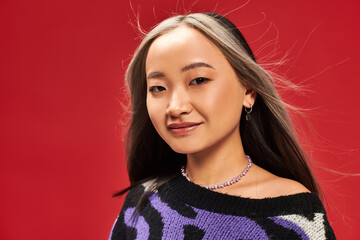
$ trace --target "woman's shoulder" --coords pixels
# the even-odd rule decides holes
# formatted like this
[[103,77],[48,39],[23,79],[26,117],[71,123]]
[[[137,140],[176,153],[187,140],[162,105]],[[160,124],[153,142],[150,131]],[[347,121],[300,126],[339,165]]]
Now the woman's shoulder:
[[133,192],[139,192],[150,191],[154,191],[150,189],[154,188],[153,187],[153,185],[156,181],[156,178],[155,178],[148,180],[139,182],[139,183],[134,186],[131,190]]
[[143,183],[139,183],[131,187],[129,191],[127,192],[123,206],[127,207],[130,206],[136,206],[136,205],[141,197],[144,193],[144,192],[149,190],[154,181],[155,180],[150,180]]
[[283,178],[276,176],[275,176],[273,180],[268,183],[273,185],[275,190],[274,193],[276,195],[290,195],[302,193],[310,193],[310,192],[305,186],[300,183],[296,181],[291,179]]
[[263,197],[273,197],[293,195],[301,193],[310,193],[310,191],[302,184],[294,180],[277,176],[263,169],[259,170],[261,176],[257,179],[261,179],[258,182],[258,188],[260,188],[264,191],[262,191],[265,196]]
[[243,184],[238,185],[238,187],[232,188],[230,192],[226,192],[228,194],[255,199],[272,198],[281,196],[285,196],[294,195],[302,193],[310,193],[310,191],[302,184],[294,180],[281,177],[277,176],[266,170],[256,165],[254,165],[248,175],[248,179],[244,178]]

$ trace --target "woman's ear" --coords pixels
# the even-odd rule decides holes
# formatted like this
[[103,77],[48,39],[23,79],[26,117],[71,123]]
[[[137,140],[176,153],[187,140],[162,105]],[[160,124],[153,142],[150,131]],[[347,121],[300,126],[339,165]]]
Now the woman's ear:
[[250,107],[254,106],[256,97],[256,92],[254,90],[246,89],[244,96],[243,105],[247,108],[252,108]]

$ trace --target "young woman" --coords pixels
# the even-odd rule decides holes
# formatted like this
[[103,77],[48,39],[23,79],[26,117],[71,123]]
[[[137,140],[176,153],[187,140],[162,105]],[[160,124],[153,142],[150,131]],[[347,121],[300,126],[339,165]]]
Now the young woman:
[[279,97],[270,76],[258,63],[241,33],[228,19],[214,13],[197,13],[169,18],[162,22],[147,34],[136,51],[126,73],[126,80],[130,91],[132,108],[131,123],[127,136],[127,150],[128,170],[131,186],[118,194],[122,194],[130,190],[111,233],[110,239],[336,239],[328,222],[324,208],[318,196],[319,188],[307,164],[306,156],[298,142],[284,103]]

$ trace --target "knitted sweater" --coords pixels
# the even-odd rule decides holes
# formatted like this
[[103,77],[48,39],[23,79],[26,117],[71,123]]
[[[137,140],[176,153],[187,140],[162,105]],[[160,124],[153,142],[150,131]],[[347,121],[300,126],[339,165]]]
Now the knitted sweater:
[[146,189],[144,185],[140,185],[132,189],[127,195],[122,209],[114,225],[109,239],[113,240],[132,239],[140,240],[145,239],[265,239],[335,239],[335,235],[328,222],[324,208],[318,196],[313,193],[303,193],[272,198],[258,199],[243,198],[212,191],[190,182],[180,175],[165,184],[152,194],[145,206],[135,218],[131,219],[132,214],[139,198]]

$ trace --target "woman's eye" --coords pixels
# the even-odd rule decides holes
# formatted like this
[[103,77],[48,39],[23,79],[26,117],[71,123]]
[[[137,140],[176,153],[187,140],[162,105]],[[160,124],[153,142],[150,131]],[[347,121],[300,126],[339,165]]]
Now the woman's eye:
[[209,79],[202,77],[198,77],[200,78],[197,78],[191,81],[190,84],[193,85],[197,85],[202,84],[208,80]]
[[161,86],[151,86],[149,89],[150,92],[159,92],[165,90],[165,88]]

